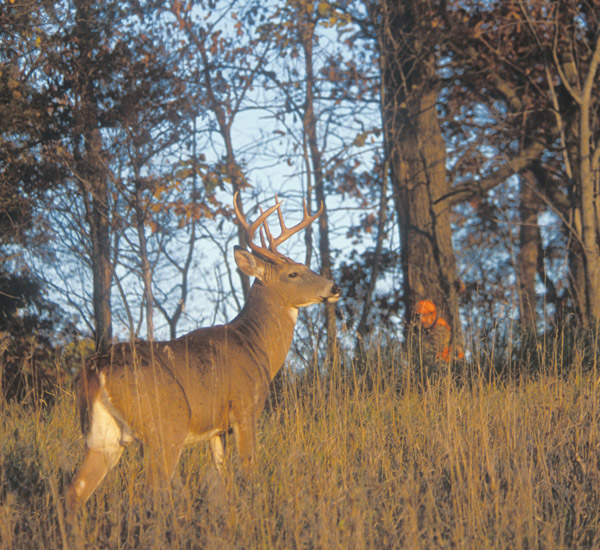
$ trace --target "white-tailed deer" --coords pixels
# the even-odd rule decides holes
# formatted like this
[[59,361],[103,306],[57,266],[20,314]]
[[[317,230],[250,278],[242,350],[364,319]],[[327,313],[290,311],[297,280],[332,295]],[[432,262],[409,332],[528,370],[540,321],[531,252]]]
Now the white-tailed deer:
[[[242,463],[249,464],[254,458],[256,425],[269,389],[270,382],[281,367],[290,348],[299,308],[320,302],[339,300],[340,291],[337,285],[277,251],[277,246],[313,222],[323,211],[309,217],[305,203],[303,220],[292,228],[285,226],[278,201],[250,225],[240,212],[235,194],[234,207],[238,222],[245,228],[252,253],[235,246],[235,260],[240,270],[255,279],[243,309],[229,324],[198,329],[173,341],[119,343],[92,357],[76,378],[76,390],[86,451],[83,462],[66,492],[67,517],[71,522],[110,469],[116,465],[126,444],[135,439],[141,441],[150,469],[150,481],[164,486],[170,482],[183,446],[205,440],[209,441],[215,465],[220,471],[224,458],[225,434],[232,429]],[[279,217],[281,236],[273,238],[266,219],[276,211]],[[260,229],[261,245],[252,242],[256,229]],[[270,246],[264,242],[261,225],[265,231]]]

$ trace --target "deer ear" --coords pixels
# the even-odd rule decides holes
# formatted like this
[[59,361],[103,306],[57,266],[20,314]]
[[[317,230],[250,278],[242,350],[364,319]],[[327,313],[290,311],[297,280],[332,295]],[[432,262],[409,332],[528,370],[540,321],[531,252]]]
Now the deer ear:
[[249,252],[238,246],[234,246],[234,256],[237,265],[242,272],[249,276],[255,277],[262,281],[264,278],[266,270],[266,262]]

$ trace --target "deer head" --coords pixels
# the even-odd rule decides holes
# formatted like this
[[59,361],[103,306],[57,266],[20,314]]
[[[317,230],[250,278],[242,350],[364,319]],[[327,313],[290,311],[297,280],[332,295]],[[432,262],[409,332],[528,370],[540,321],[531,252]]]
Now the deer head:
[[[304,229],[319,217],[323,210],[323,206],[312,216],[308,214],[306,201],[303,202],[304,214],[303,219],[291,228],[286,227],[281,210],[281,203],[275,196],[275,204],[261,214],[253,223],[249,224],[241,213],[238,204],[238,193],[234,198],[234,209],[238,222],[246,231],[251,254],[236,245],[234,253],[237,265],[244,273],[255,278],[263,285],[272,289],[274,297],[281,307],[299,308],[323,301],[338,301],[340,294],[337,285],[317,274],[303,264],[294,261],[277,250],[278,246],[295,234]],[[277,211],[281,232],[277,238],[273,237],[266,218]],[[256,230],[260,230],[261,246],[254,242]],[[265,243],[265,234],[269,244]]]

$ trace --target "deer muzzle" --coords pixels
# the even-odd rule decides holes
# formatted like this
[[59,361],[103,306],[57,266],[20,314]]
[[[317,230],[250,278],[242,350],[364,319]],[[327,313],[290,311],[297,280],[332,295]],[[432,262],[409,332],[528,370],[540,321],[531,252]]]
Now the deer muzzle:
[[333,303],[338,301],[340,299],[341,295],[341,291],[340,287],[336,284],[334,283],[331,288],[331,294],[328,296],[323,298],[324,303],[325,302],[329,302]]

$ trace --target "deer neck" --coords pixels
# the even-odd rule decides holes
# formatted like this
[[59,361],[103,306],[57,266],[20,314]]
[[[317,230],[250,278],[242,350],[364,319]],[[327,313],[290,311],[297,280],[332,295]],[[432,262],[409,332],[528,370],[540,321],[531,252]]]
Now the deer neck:
[[282,305],[279,297],[274,295],[270,290],[257,280],[251,288],[244,307],[239,314],[231,323],[254,340],[255,349],[264,349],[268,358],[268,368],[271,379],[275,376],[283,364],[291,346],[293,335],[298,313],[297,308]]

